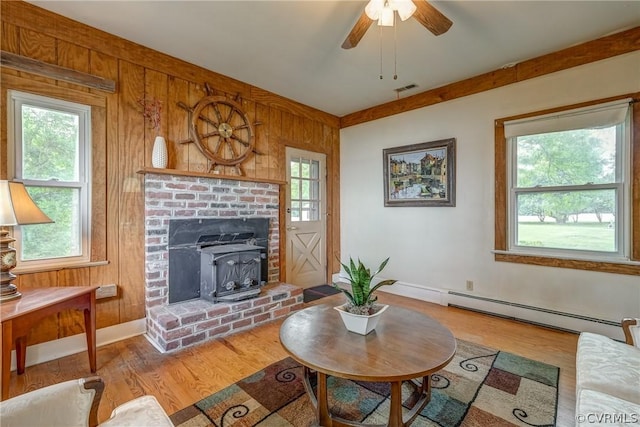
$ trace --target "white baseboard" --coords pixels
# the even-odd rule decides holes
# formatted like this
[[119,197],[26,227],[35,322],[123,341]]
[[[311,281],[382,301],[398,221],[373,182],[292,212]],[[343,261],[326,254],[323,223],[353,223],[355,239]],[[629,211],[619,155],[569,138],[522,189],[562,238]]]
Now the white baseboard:
[[[83,333],[63,338],[34,345],[27,347],[25,365],[30,366],[78,353],[87,351],[86,335]],[[96,346],[98,347],[138,335],[146,333],[146,319],[144,318],[99,329],[96,332]],[[11,370],[15,370],[17,366],[16,361],[15,349],[11,356]]]
[[440,289],[426,287],[402,282],[397,282],[390,286],[385,286],[378,288],[378,291],[404,296],[446,306],[448,303],[448,291]]
[[[407,297],[421,300],[446,306],[448,303],[448,291],[443,289],[428,287],[399,281],[390,286],[385,286],[378,288],[379,291]],[[332,276],[333,282],[340,282],[347,283],[350,281],[338,273]],[[381,278],[374,278],[374,284],[381,279]]]
[[[578,333],[583,332],[591,332],[603,335],[618,340],[624,340],[624,334],[618,322],[558,311],[544,308],[513,303],[495,299],[438,288],[428,287],[402,282],[397,282],[393,285],[379,288],[380,291],[421,300],[446,306],[449,305],[522,321],[530,323]],[[346,278],[334,273],[333,282],[349,282]]]

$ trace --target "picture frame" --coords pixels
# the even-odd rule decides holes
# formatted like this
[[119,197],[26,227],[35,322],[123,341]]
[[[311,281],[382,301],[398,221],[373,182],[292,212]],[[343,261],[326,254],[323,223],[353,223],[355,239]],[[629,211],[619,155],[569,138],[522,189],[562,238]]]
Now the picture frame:
[[455,180],[456,170],[455,166],[456,144],[456,138],[451,138],[435,141],[383,149],[384,181],[384,207],[391,207],[437,207],[455,207]]

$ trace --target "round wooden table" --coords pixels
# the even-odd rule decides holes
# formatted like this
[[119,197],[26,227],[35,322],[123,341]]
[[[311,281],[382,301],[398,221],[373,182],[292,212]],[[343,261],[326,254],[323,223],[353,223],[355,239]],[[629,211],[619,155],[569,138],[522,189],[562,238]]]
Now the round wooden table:
[[[316,409],[319,425],[325,427],[340,425],[363,425],[356,422],[340,419],[330,414],[327,399],[327,375],[354,380],[376,382],[389,382],[391,386],[390,409],[388,427],[408,426],[428,403],[431,396],[430,375],[440,370],[452,360],[456,350],[456,340],[451,332],[435,320],[423,314],[399,307],[389,307],[380,320],[375,330],[366,336],[347,331],[339,315],[331,305],[318,305],[296,312],[284,321],[280,330],[280,341],[290,356],[305,367],[305,387]],[[403,419],[401,390],[402,382],[419,378],[423,381],[417,385],[420,396],[417,402]],[[309,379],[311,371],[317,372],[317,392],[315,396]]]

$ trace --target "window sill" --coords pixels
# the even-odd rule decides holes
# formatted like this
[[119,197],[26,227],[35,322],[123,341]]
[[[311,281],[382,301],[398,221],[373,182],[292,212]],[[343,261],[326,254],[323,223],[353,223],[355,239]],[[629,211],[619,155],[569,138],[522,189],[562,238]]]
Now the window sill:
[[640,262],[636,261],[616,260],[609,260],[605,261],[599,260],[591,260],[553,257],[514,252],[510,252],[499,250],[493,250],[495,261],[527,264],[552,267],[604,272],[617,274],[636,275],[640,275]]
[[107,259],[103,261],[97,261],[83,262],[64,264],[58,264],[46,266],[44,265],[35,266],[19,267],[19,266],[11,271],[18,275],[23,274],[38,273],[51,271],[55,271],[67,269],[71,269],[91,267],[107,265],[110,263]]

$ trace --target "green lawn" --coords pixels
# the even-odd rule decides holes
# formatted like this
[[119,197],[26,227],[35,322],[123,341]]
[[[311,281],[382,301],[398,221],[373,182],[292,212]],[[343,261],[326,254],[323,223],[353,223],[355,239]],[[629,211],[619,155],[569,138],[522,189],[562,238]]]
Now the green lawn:
[[518,225],[518,244],[525,246],[536,246],[549,248],[590,250],[615,252],[615,228],[610,228],[608,223],[589,222],[560,224],[549,223],[520,222]]

